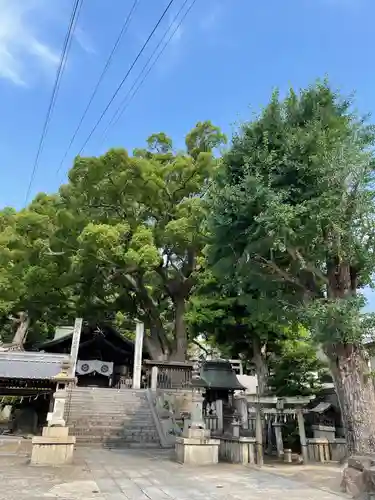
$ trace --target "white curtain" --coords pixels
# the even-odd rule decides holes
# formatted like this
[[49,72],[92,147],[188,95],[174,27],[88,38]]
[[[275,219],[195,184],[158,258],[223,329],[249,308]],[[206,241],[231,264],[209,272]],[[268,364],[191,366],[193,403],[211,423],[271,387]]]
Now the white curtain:
[[107,362],[99,360],[78,360],[77,362],[76,373],[79,375],[84,375],[92,373],[97,373],[109,377],[113,374],[113,362]]

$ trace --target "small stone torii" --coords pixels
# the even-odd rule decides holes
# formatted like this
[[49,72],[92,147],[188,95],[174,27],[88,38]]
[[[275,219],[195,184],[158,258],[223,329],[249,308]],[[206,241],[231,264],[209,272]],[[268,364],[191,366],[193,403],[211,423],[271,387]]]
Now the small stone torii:
[[[306,463],[309,461],[303,409],[315,396],[301,397],[291,397],[279,398],[275,396],[256,396],[240,394],[236,396],[238,410],[241,416],[241,420],[244,426],[247,427],[248,417],[248,407],[253,408],[255,415],[255,426],[257,454],[259,458],[263,456],[263,431],[262,418],[263,414],[272,415],[276,417],[282,417],[288,415],[296,415],[298,425],[300,440],[303,462]],[[288,454],[285,454],[282,433],[282,423],[280,419],[275,418],[273,424],[275,432],[277,452],[279,457],[284,456],[284,461],[291,461],[291,453],[288,449]]]

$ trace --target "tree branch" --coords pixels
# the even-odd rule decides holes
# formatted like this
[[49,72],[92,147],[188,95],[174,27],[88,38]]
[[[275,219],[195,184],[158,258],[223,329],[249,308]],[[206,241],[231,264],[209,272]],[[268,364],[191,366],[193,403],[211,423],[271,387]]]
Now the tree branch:
[[265,258],[255,253],[254,257],[255,257],[270,269],[274,272],[272,273],[275,274],[284,279],[281,281],[285,281],[291,283],[300,287],[303,289],[307,289],[306,288],[296,277],[294,277],[279,267],[274,261],[265,259]]

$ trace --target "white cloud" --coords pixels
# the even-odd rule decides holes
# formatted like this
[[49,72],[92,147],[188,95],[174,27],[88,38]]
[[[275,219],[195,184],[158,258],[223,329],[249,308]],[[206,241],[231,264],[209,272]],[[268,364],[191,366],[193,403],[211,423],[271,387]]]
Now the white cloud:
[[58,53],[44,41],[42,36],[37,31],[37,25],[36,20],[41,9],[44,9],[44,2],[40,1],[24,0],[0,0],[0,78],[6,79],[16,85],[27,85],[28,81],[28,74],[31,68],[34,74],[39,71],[44,71],[54,69],[58,63],[59,59]]
[[175,14],[169,16],[169,19],[168,23],[170,27],[167,38],[168,39],[173,32],[173,36],[170,43],[174,44],[178,44],[181,40],[184,33],[184,28],[183,23],[180,24],[181,15],[178,19],[174,19],[175,15]]
[[[54,0],[0,0],[0,79],[5,79],[18,86],[26,86],[43,75],[53,75],[60,59],[60,54],[63,36],[70,13],[65,4]],[[94,53],[94,49],[88,35],[80,26],[76,26],[74,39],[81,49],[88,53]],[[55,35],[56,38],[52,44],[51,40]]]
[[81,49],[90,54],[95,54],[96,52],[90,39],[88,35],[81,27],[77,26],[75,30],[74,37],[77,43],[80,45]]

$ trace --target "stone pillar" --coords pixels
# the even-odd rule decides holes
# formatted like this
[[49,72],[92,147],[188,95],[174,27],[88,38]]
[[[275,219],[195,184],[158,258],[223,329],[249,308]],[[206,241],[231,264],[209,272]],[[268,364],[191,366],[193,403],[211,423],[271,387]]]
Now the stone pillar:
[[71,348],[70,356],[71,360],[70,370],[71,370],[70,374],[72,378],[75,377],[76,368],[78,356],[79,347],[83,320],[82,318],[76,318],[73,332]]
[[151,370],[151,389],[155,391],[157,390],[158,376],[158,368],[157,366],[153,366]]
[[280,459],[284,454],[283,440],[282,431],[282,423],[280,422],[274,422],[273,425],[275,431],[275,435],[277,452],[277,455]]
[[144,324],[140,322],[136,322],[136,334],[134,355],[133,372],[133,389],[140,389],[141,385],[141,380],[142,358],[143,343],[144,331]]
[[263,436],[262,419],[262,415],[261,410],[259,404],[257,404],[256,407],[256,445],[257,465],[262,467],[263,463]]
[[221,399],[217,399],[215,403],[216,409],[216,413],[218,421],[218,426],[217,430],[220,432],[223,432],[224,427],[223,410],[223,402]]
[[183,435],[176,437],[175,448],[176,454],[176,458],[179,463],[193,465],[212,465],[218,463],[219,450],[220,440],[210,438],[210,431],[205,429],[205,425],[203,419],[203,396],[197,391],[194,390],[192,400],[191,423],[189,427],[184,429]]
[[56,391],[53,395],[54,402],[53,406],[53,410],[47,414],[47,421],[49,427],[65,427],[64,413],[65,411],[65,405],[67,397],[67,392],[65,388]]
[[248,429],[249,428],[248,419],[248,407],[247,400],[245,396],[242,395],[235,398],[236,404],[236,408],[240,416],[240,420],[242,428],[244,429]]
[[292,450],[290,449],[285,449],[284,452],[284,462],[288,463],[292,463]]
[[240,436],[240,423],[237,417],[235,416],[234,415],[233,420],[231,425],[232,427],[232,436],[235,438],[239,438]]
[[194,390],[192,395],[191,418],[191,423],[190,428],[201,429],[205,429],[205,424],[203,418],[203,398],[202,394],[198,391]]
[[303,460],[304,464],[308,464],[308,451],[306,438],[305,427],[304,417],[302,411],[302,409],[297,409],[297,416],[299,431],[300,441],[302,453]]

